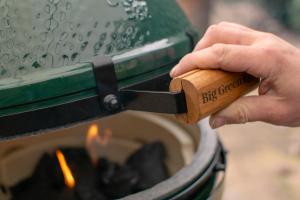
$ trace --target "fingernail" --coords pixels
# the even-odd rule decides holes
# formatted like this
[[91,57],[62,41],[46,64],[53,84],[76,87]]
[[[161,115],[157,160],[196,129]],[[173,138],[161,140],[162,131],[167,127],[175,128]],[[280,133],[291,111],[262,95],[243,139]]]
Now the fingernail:
[[214,129],[216,129],[222,126],[226,125],[226,123],[227,123],[225,118],[221,117],[215,117],[217,118],[213,118],[211,121],[211,127]]
[[176,72],[177,68],[178,65],[177,65],[171,70],[170,75],[171,77],[175,77],[176,76]]

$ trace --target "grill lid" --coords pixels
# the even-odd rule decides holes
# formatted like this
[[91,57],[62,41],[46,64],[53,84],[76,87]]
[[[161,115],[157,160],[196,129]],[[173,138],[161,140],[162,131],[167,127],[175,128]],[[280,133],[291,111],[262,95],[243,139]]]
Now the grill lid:
[[[0,9],[5,11],[0,17],[0,138],[9,137],[64,125],[66,121],[75,122],[101,116],[103,112],[97,104],[97,92],[95,79],[93,71],[93,58],[99,55],[109,56],[113,61],[115,68],[119,87],[123,87],[152,78],[165,73],[184,55],[192,50],[191,39],[186,33],[190,26],[176,2],[172,0],[165,0],[162,4],[161,0],[107,0],[103,1],[89,0],[82,2],[78,0],[57,0],[51,1],[25,0],[20,2],[16,0],[4,0],[0,5]],[[58,114],[56,108],[66,103],[76,102],[82,100],[80,104],[64,108],[65,115]],[[37,110],[44,110],[43,115],[31,114]],[[23,114],[23,118],[16,118],[15,114]],[[92,97],[96,98],[92,101],[83,101]],[[41,118],[41,116],[53,116],[49,118]]]

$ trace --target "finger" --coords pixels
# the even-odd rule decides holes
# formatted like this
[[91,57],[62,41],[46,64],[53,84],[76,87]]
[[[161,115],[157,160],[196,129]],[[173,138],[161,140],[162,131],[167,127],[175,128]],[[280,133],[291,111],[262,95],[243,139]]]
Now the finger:
[[[236,72],[245,72],[259,78],[263,78],[268,77],[272,63],[272,58],[270,61],[266,61],[266,59],[271,59],[258,50],[252,47],[248,46],[232,45],[221,44],[217,44],[213,46],[200,51],[194,52],[187,55],[174,67],[170,73],[172,77],[175,77],[190,71],[197,68],[202,69],[220,69],[225,71]],[[268,63],[268,65],[264,65],[261,63]],[[264,60],[264,62],[260,61]]]
[[249,122],[260,121],[275,124],[281,124],[283,121],[284,113],[285,113],[284,109],[280,109],[278,101],[276,97],[270,96],[246,96],[248,97],[243,97],[239,99],[223,110],[211,116],[210,123],[213,128],[218,128],[224,125],[229,124],[241,124]]
[[240,24],[228,22],[220,22],[219,25],[224,26],[235,28],[246,31],[251,32],[256,32],[256,30],[250,28],[242,25]]
[[207,31],[204,35],[202,39],[199,41],[194,50],[194,51],[198,51],[209,47],[215,44],[220,43],[226,44],[245,45],[251,45],[256,39],[256,35],[252,32],[246,31],[232,26],[212,25]]

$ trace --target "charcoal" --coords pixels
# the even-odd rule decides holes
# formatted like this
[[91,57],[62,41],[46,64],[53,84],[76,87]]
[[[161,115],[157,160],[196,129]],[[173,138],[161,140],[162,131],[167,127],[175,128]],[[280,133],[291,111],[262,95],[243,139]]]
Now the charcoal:
[[61,150],[67,161],[68,165],[71,170],[76,182],[82,182],[86,184],[92,185],[92,182],[95,182],[96,175],[95,166],[94,167],[90,159],[90,158],[85,149],[81,148],[70,148],[64,149],[62,148]]
[[105,194],[111,198],[121,198],[128,195],[133,193],[137,184],[139,180],[139,176],[138,176],[137,172],[133,171],[130,167],[126,166],[121,166],[115,163],[111,162],[106,159],[100,159],[98,163],[98,168],[99,176],[98,174],[99,180],[99,187]]
[[91,163],[90,158],[87,152],[84,148],[60,148],[60,149],[65,157],[67,162],[71,165],[73,164],[79,166],[86,163]]
[[24,181],[23,184],[19,184],[19,189],[17,190],[12,190],[13,195],[14,193],[12,200],[37,200],[41,199],[46,200],[53,200],[55,199],[60,200],[59,196],[59,192],[57,192],[57,190],[52,189],[49,185],[42,183],[33,182],[32,179],[26,181],[27,186],[24,187]]
[[75,189],[75,199],[78,200],[108,200],[98,189],[85,184],[78,184]]
[[125,165],[120,165],[105,158],[100,158],[94,167],[85,149],[79,148],[75,148],[61,149],[71,170],[76,182],[75,188],[71,189],[67,188],[64,181],[64,177],[57,158],[55,152],[51,154],[44,154],[41,158],[36,167],[33,175],[29,178],[20,182],[19,184],[11,189],[13,196],[13,200],[99,200],[106,200],[110,199],[121,198],[136,192],[147,189],[164,180],[168,177],[167,169],[164,162],[166,155],[163,144],[159,142],[147,144],[130,156],[127,160]]
[[65,187],[64,178],[63,174],[59,165],[57,158],[54,154],[48,155],[50,154],[44,154],[37,165],[34,171],[34,173],[32,177],[33,178],[35,182],[42,182],[47,184],[52,187],[59,190],[64,188]]
[[126,161],[126,165],[130,167],[138,173],[140,177],[139,181],[135,190],[139,191],[147,189],[165,180],[169,177],[166,165],[165,166],[166,151],[163,143],[159,142],[153,142],[143,146],[143,147],[130,156]]
[[58,162],[56,158],[48,154],[44,154],[41,158],[36,167],[35,166],[34,174],[29,178],[21,182],[16,186],[11,189],[14,193],[22,193],[26,191],[26,190],[30,190],[32,187],[36,185],[42,188],[42,189],[38,191],[42,191],[46,189],[47,187],[51,189],[57,190],[61,190],[65,187],[63,174],[62,173],[59,167]]

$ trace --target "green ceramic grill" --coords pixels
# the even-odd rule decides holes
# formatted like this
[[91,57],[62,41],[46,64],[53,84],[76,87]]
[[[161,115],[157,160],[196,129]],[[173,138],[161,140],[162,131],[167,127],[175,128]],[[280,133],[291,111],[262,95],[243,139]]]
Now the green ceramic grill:
[[[184,55],[192,51],[199,34],[206,27],[207,17],[207,0],[84,0],[0,0],[0,141],[26,135],[44,132],[48,129],[63,127],[76,123],[107,116],[121,111],[120,98],[126,103],[136,99],[143,104],[126,106],[138,106],[142,110],[158,111],[162,109],[170,113],[183,113],[186,108],[174,100],[182,98],[181,94],[172,94],[168,92],[170,82],[169,71]],[[208,199],[221,195],[223,180],[217,181],[218,174],[226,169],[225,153],[215,133],[208,125],[208,121],[204,120],[199,125],[201,132],[200,145],[191,164],[162,185],[127,198],[128,199]],[[151,101],[155,98],[159,100],[165,100],[173,105],[163,107]],[[192,28],[191,23],[197,28],[198,32]],[[189,17],[189,21],[184,13]]]

